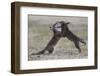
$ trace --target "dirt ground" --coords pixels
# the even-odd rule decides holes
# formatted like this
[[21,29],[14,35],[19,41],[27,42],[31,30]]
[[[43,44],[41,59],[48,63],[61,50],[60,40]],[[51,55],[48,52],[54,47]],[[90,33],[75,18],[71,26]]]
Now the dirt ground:
[[57,21],[63,21],[67,22],[68,21],[72,23],[69,26],[70,30],[76,35],[81,38],[84,39],[85,42],[88,43],[87,37],[88,35],[87,31],[88,27],[88,25],[87,27],[88,21],[86,17],[57,17],[51,16],[53,17],[49,16],[51,17],[45,16],[39,16],[29,15],[28,18],[28,59],[29,61],[34,60],[44,60],[59,59],[76,59],[87,58],[88,56],[87,43],[86,45],[85,45],[81,43],[80,42],[80,46],[82,51],[80,54],[78,51],[75,47],[73,42],[72,42],[66,38],[61,38],[60,40],[54,49],[53,53],[52,54],[48,54],[46,53],[42,55],[32,55],[32,53],[36,53],[44,49],[47,44],[51,38],[52,38],[53,34],[49,27],[50,26],[51,26]]

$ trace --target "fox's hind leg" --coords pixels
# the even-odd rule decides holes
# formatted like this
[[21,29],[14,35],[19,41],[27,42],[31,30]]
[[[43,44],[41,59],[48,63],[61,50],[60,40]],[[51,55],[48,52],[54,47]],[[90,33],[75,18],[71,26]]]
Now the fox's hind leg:
[[54,49],[54,46],[49,45],[48,47],[47,47],[43,50],[36,54],[44,54],[47,50],[49,54],[53,53]]
[[49,53],[49,54],[53,53],[54,49],[54,48],[58,42],[61,37],[56,35],[57,36],[54,35],[48,43],[46,47],[41,51],[37,53],[34,54],[33,52],[33,55],[37,55],[44,54],[47,50]]
[[75,46],[79,51],[79,53],[81,53],[81,49],[79,45],[79,41],[74,41]]

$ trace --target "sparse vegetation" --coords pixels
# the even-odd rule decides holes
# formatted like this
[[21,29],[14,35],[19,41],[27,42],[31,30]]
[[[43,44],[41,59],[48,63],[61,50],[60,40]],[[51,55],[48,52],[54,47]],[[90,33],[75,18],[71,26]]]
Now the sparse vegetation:
[[[54,50],[53,54],[48,55],[48,54],[43,55],[39,56],[35,55],[32,55],[32,53],[36,53],[40,51],[45,48],[45,47],[51,38],[53,34],[49,27],[50,24],[51,26],[54,22],[52,23],[48,22],[50,23],[46,22],[46,24],[38,23],[38,24],[31,21],[32,22],[27,25],[29,25],[28,30],[28,60],[43,60],[58,59],[74,59],[87,58],[88,54],[87,47],[87,45],[80,44],[80,46],[82,50],[83,51],[79,54],[78,50],[75,47],[73,43],[74,42],[72,42],[66,38],[61,38],[57,45],[56,46]],[[87,36],[88,35],[87,32],[87,24],[83,22],[82,21],[82,25],[80,21],[80,23],[75,23],[75,26],[73,22],[72,25],[69,26],[69,27],[74,34],[75,34],[86,41],[86,43],[88,43]],[[48,17],[47,19],[49,20]],[[55,21],[56,23],[56,20]]]

